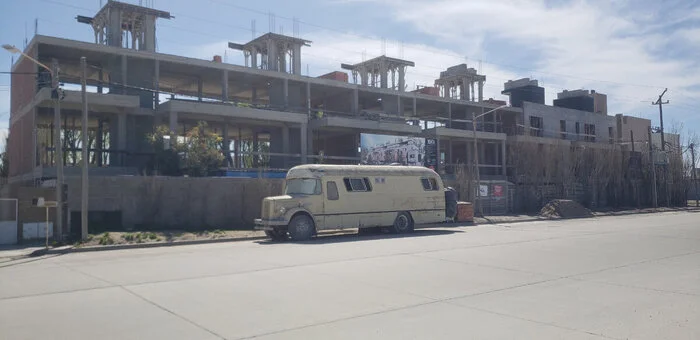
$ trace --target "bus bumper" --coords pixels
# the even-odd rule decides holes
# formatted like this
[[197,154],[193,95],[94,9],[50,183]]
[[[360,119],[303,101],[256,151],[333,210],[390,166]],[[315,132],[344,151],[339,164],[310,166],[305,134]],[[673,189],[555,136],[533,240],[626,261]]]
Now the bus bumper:
[[284,220],[271,220],[255,219],[255,225],[254,229],[257,230],[272,230],[276,227],[282,226],[286,226],[287,224],[288,223]]

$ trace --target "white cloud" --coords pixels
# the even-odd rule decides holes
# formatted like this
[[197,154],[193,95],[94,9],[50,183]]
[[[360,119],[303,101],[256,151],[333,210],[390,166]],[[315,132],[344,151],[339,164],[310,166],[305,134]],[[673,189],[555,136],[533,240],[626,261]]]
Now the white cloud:
[[[461,48],[464,41],[493,37],[538,51],[540,55],[529,75],[524,72],[520,76],[533,76],[546,80],[546,85],[557,90],[564,88],[593,88],[609,94],[613,110],[620,111],[636,110],[641,108],[640,101],[656,96],[664,86],[688,93],[687,89],[700,84],[700,70],[689,68],[690,60],[657,58],[652,52],[664,41],[662,34],[642,34],[646,29],[604,3],[593,4],[585,1],[577,1],[549,8],[542,0],[472,0],[468,1],[454,0],[425,1],[411,0],[381,0],[394,9],[391,15],[407,25],[418,29],[423,33],[451,43],[455,46],[453,53],[468,53]],[[504,57],[495,57],[495,62],[506,63],[518,54],[517,47],[510,50],[499,51]],[[697,39],[697,32],[691,31],[686,33],[688,40]],[[486,71],[499,72],[495,66]],[[690,93],[695,97],[700,97],[700,93]],[[650,86],[635,86],[631,84],[654,85]],[[694,14],[687,16],[692,19]]]

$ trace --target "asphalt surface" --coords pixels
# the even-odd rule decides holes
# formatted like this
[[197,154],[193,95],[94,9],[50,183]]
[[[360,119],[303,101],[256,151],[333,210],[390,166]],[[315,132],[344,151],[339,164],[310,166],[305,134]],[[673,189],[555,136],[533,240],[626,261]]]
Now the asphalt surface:
[[0,268],[0,339],[237,339],[241,338],[284,339],[700,339],[700,214],[686,212],[599,218],[422,230],[404,237],[342,235],[325,237],[303,244],[272,244],[265,242],[246,242],[73,254],[54,256]]

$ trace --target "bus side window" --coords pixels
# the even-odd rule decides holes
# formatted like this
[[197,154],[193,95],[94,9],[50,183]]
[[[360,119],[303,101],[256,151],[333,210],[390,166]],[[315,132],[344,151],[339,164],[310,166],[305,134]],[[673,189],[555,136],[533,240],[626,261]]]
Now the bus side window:
[[422,185],[424,189],[425,190],[427,191],[432,189],[431,187],[431,183],[428,179],[428,178],[423,177],[419,180],[421,180]]
[[437,182],[435,178],[431,178],[429,179],[432,187],[433,188],[431,189],[436,191],[440,189]]
[[429,191],[435,191],[439,190],[439,186],[436,179],[434,178],[430,178],[422,177],[420,180],[424,190]]
[[339,199],[339,195],[337,186],[335,182],[334,181],[331,181],[327,182],[327,199],[330,200],[337,200]]

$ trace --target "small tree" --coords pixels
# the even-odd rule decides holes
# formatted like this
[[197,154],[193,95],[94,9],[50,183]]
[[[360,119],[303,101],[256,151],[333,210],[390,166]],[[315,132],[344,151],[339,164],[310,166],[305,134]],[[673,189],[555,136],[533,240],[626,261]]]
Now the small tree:
[[198,125],[189,130],[184,138],[172,136],[168,126],[158,126],[153,133],[147,137],[154,151],[153,169],[161,175],[172,176],[186,175],[194,177],[200,177],[207,176],[210,172],[223,166],[224,156],[220,149],[222,138],[216,134],[206,129],[206,122],[199,122]]
[[9,157],[7,151],[9,141],[9,137],[10,136],[6,137],[4,149],[0,154],[0,178],[7,178],[9,175]]
[[224,156],[219,148],[223,139],[217,134],[206,130],[207,125],[206,122],[199,122],[197,126],[193,127],[186,135],[183,142],[177,144],[177,149],[184,158],[182,164],[184,169],[184,173],[190,176],[197,177],[207,176],[211,171],[216,170],[223,166]]

